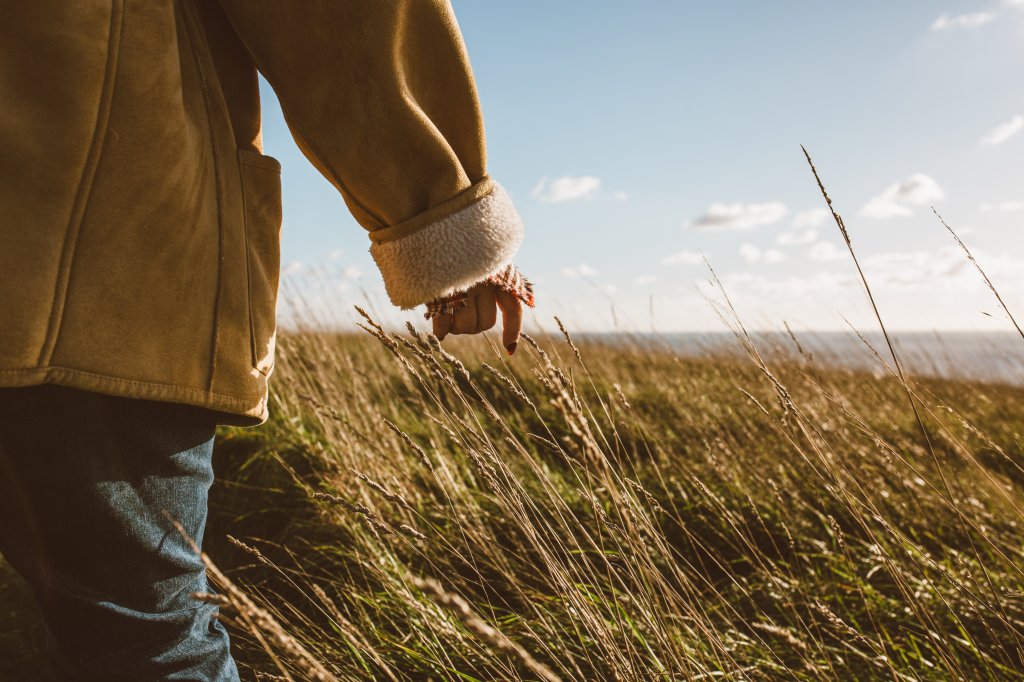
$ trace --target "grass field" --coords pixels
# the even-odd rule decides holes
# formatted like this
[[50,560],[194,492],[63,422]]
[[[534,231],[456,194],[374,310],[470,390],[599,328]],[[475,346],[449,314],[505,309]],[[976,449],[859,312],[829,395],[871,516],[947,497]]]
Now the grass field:
[[[221,584],[237,657],[249,679],[432,680],[936,679],[1001,680],[1021,677],[1024,630],[1023,515],[1024,390],[1016,387],[934,379],[908,381],[818,366],[794,337],[790,349],[747,349],[734,356],[694,359],[642,344],[575,344],[560,336],[528,341],[510,360],[491,339],[454,339],[441,350],[427,338],[385,333],[370,326],[372,335],[301,334],[281,338],[271,422],[261,428],[223,431],[206,551],[231,584]],[[30,665],[39,637],[7,634],[7,666]],[[8,586],[4,605],[7,631],[28,621],[25,601]]]
[[[860,338],[877,361],[874,373],[821,362],[797,336],[750,337],[725,299],[719,311],[736,336],[735,352],[693,357],[649,337],[573,340],[569,334],[524,339],[511,359],[491,336],[449,339],[443,348],[430,335],[388,332],[366,316],[363,334],[293,333],[280,337],[269,423],[258,429],[226,429],[219,434],[205,550],[222,609],[245,680],[563,680],[1024,680],[1024,388],[1018,385],[907,376],[892,345]],[[0,563],[0,680],[40,680],[42,631],[21,583]]]

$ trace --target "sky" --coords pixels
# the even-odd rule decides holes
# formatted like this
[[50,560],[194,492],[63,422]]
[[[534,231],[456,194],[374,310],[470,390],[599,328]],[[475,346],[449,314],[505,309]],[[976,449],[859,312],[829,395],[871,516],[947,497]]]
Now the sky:
[[[514,3],[452,0],[470,56],[485,120],[489,174],[509,191],[527,229],[516,263],[535,284],[538,302],[527,323],[549,328],[556,314],[576,331],[700,331],[722,329],[723,289],[747,328],[829,330],[875,327],[857,272],[800,149],[806,145],[845,224],[886,324],[896,330],[1011,330],[992,294],[931,210],[936,208],[965,241],[1013,311],[1024,315],[1024,0],[861,0],[841,3],[816,0],[633,0],[520,0]],[[421,313],[402,313],[388,305],[365,232],[351,217],[339,195],[300,154],[287,131],[272,91],[263,83],[265,152],[282,161],[284,204],[282,255],[285,299],[301,294],[324,324],[350,324],[353,305],[366,306],[390,324],[410,319],[424,326]],[[708,262],[722,286],[710,283]]]

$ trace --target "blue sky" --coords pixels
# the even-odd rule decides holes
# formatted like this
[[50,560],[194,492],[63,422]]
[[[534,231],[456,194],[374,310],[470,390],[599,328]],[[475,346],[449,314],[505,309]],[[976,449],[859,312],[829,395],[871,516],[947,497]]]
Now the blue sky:
[[[526,224],[527,236],[516,262],[537,285],[538,303],[532,323],[547,326],[556,314],[577,329],[701,330],[722,328],[711,306],[703,253],[714,266],[746,324],[754,328],[841,329],[845,319],[870,329],[869,311],[837,229],[828,217],[798,145],[807,145],[844,219],[889,325],[898,329],[1006,329],[1006,319],[929,208],[933,205],[957,228],[1008,301],[1024,317],[1024,49],[1024,0],[916,0],[851,2],[728,0],[605,2],[521,0],[515,3],[452,1],[467,44],[485,116],[489,173],[509,190]],[[264,149],[284,166],[283,260],[288,291],[304,290],[330,320],[347,322],[353,304],[367,304],[391,322],[418,317],[390,310],[368,251],[369,241],[333,189],[296,150],[270,90],[264,86]]]

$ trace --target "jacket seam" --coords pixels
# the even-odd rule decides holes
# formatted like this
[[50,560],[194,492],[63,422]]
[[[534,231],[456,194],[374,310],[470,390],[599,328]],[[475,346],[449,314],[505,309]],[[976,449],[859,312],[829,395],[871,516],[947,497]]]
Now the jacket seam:
[[339,174],[331,164],[319,153],[293,117],[289,116],[287,108],[283,100],[278,99],[283,113],[294,135],[301,139],[307,149],[315,156],[317,161],[330,171],[331,178],[341,192],[365,214],[380,225],[386,226],[387,222],[382,216],[371,210],[350,191],[345,182],[342,181]]
[[369,236],[373,244],[381,244],[399,240],[412,235],[484,199],[494,191],[495,183],[488,174],[477,181],[443,201],[436,204],[408,219],[390,226],[376,230],[370,231]]
[[104,79],[88,154],[74,201],[66,230],[57,277],[54,289],[46,335],[38,356],[37,364],[41,366],[46,364],[53,355],[62,326],[77,240],[87,209],[104,146],[107,126],[112,106],[114,86],[120,55],[120,45],[124,22],[124,9],[123,0],[117,0],[112,6],[107,48],[108,54],[104,72]]
[[42,373],[46,375],[67,373],[128,387],[162,389],[195,398],[211,397],[241,409],[251,405],[253,401],[249,401],[239,398],[209,390],[194,388],[173,384],[126,379],[69,367],[50,365],[52,366],[0,370],[0,377],[14,376],[24,373]]
[[[280,107],[292,134],[300,140],[322,166],[330,171],[330,180],[364,213],[382,226],[386,226],[386,222],[383,218],[367,208],[348,188],[332,165],[326,161],[310,142],[309,138],[302,131],[296,120],[288,115],[288,109],[283,99],[278,97]],[[235,33],[245,47],[257,69],[273,87],[273,83],[260,63],[244,36],[235,27]],[[225,14],[234,29],[234,23],[231,19],[230,13],[225,12]]]
[[207,390],[211,392],[215,382],[220,336],[220,305],[222,293],[221,286],[223,277],[224,255],[223,197],[221,185],[223,181],[217,147],[214,142],[213,117],[209,91],[209,84],[196,42],[195,35],[203,32],[196,25],[195,19],[191,12],[189,3],[182,2],[184,25],[186,30],[190,53],[195,61],[202,85],[203,102],[206,115],[206,130],[214,176],[214,187],[217,216],[218,239],[217,270],[214,291],[211,348],[208,370]]
[[[250,202],[246,192],[247,184],[244,174],[240,173],[239,177],[241,189],[242,213],[242,225],[245,271],[245,298],[247,314],[248,334],[248,345],[250,365],[255,368],[256,362],[255,336],[253,314],[252,289],[252,265],[250,261]],[[244,165],[254,168],[261,168],[253,164],[247,164],[240,161],[240,166]]]

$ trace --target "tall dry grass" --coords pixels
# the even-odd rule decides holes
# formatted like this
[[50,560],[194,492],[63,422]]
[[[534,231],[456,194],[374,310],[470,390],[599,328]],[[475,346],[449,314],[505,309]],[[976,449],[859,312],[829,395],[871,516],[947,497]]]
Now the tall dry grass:
[[[225,433],[219,454],[229,466],[216,520],[253,547],[210,550],[232,567],[228,574],[336,679],[565,680],[623,679],[1008,679],[1022,672],[1021,509],[1022,390],[1008,386],[887,378],[823,368],[796,353],[791,361],[735,360],[688,360],[641,345],[531,338],[512,362],[485,340],[460,340],[444,349],[422,335],[392,334],[370,326],[375,339],[312,333],[283,337],[272,422],[262,430]],[[243,660],[260,667],[269,663],[230,610]],[[301,662],[269,647],[280,660],[276,675],[306,679]],[[931,439],[931,455],[906,395],[909,386]]]
[[[576,343],[563,326],[561,337],[527,338],[511,361],[492,339],[455,339],[445,346],[411,328],[404,334],[387,331],[365,314],[365,337],[306,331],[281,338],[271,423],[260,431],[228,430],[218,447],[224,470],[212,525],[243,537],[210,550],[230,569],[219,575],[227,619],[233,623],[239,658],[259,679],[414,680],[635,680],[768,679],[999,680],[1024,674],[1024,573],[1022,569],[1024,389],[1005,385],[915,378],[907,374],[887,333],[885,351],[871,347],[885,376],[821,366],[790,331],[791,347],[766,349],[745,331],[726,298],[720,308],[744,353],[737,357],[687,359],[644,340]],[[856,254],[841,216],[833,214],[855,260]]]
[[1023,389],[1007,385],[912,377],[898,367],[897,348],[873,349],[883,376],[821,365],[792,332],[789,346],[768,348],[746,332],[725,301],[721,313],[736,332],[739,356],[693,359],[643,339],[575,342],[565,328],[560,336],[528,337],[511,360],[491,338],[453,339],[443,347],[421,332],[389,332],[367,317],[363,336],[307,331],[281,336],[270,420],[263,428],[225,430],[217,446],[218,469],[207,542],[217,595],[199,595],[222,605],[245,676],[263,680],[823,680],[1007,680],[1024,674]]

